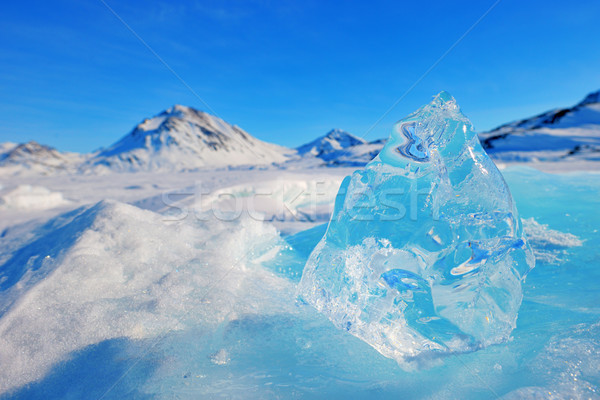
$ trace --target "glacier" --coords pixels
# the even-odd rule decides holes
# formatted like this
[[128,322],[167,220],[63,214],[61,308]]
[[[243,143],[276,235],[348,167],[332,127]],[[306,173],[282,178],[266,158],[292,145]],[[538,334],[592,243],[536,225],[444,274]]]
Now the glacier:
[[482,148],[469,120],[463,115],[454,98],[443,91],[430,103],[397,123],[386,145],[375,159],[343,181],[327,231],[308,259],[298,289],[301,298],[322,313],[339,328],[346,330],[369,344],[382,354],[406,366],[450,352],[463,352],[507,340],[515,325],[522,298],[521,283],[536,262],[526,239],[512,196],[501,174]]

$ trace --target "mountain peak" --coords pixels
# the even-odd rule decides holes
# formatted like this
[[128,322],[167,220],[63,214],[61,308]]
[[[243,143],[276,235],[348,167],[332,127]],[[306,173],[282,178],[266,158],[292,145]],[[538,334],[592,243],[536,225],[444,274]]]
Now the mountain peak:
[[57,157],[58,153],[54,148],[44,145],[39,144],[35,141],[30,141],[26,143],[19,144],[9,150],[9,151],[2,155],[2,160],[12,161],[19,160],[26,158],[45,156]]
[[30,141],[26,143],[7,145],[0,145],[0,167],[9,169],[18,168],[14,171],[19,173],[29,171],[45,174],[60,170],[69,170],[78,162],[82,160],[83,156],[73,153],[63,153],[49,146],[40,144],[34,141]]
[[163,124],[168,123],[174,124],[177,121],[196,123],[203,120],[202,124],[210,123],[213,118],[218,120],[218,118],[204,112],[191,107],[178,104],[172,106],[151,118],[147,118],[135,127],[131,134],[133,135],[137,135],[159,129]]
[[309,153],[315,156],[319,157],[324,154],[361,144],[367,143],[364,139],[360,138],[340,129],[331,129],[329,132],[313,141],[301,146],[297,148],[298,154],[305,154]]
[[196,109],[192,107],[179,104],[175,104],[164,111],[159,115],[175,115],[196,114],[207,114],[202,111]]
[[353,143],[355,144],[366,143],[366,141],[361,138],[359,138],[343,130],[336,128],[331,130],[323,137],[325,138],[329,138],[339,140],[349,140],[357,143]]
[[600,90],[598,90],[598,91],[590,93],[579,103],[578,103],[576,107],[578,107],[593,104],[600,103]]

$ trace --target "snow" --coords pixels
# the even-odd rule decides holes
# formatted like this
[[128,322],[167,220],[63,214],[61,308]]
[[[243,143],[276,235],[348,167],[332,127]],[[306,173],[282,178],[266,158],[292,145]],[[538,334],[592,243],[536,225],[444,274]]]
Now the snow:
[[61,192],[53,192],[46,188],[41,186],[19,185],[16,188],[5,193],[0,192],[0,209],[8,210],[15,209],[28,210],[32,209],[37,210],[44,210],[66,205],[70,202],[64,198]]
[[0,143],[0,157],[5,153],[6,153],[18,146],[18,144],[17,143],[7,142],[2,142],[4,143]]
[[167,118],[167,116],[165,115],[161,115],[159,116],[144,120],[143,122],[138,125],[138,129],[142,131],[152,131],[158,129],[161,125]]
[[[93,206],[77,210],[67,217],[49,222],[53,229],[46,233],[42,228],[36,241],[20,249],[3,267],[0,330],[0,364],[12,366],[0,370],[0,392],[42,378],[51,366],[76,350],[113,338],[143,339],[182,329],[189,320],[207,326],[218,324],[225,318],[234,318],[257,309],[264,311],[290,308],[291,304],[281,303],[282,290],[290,291],[290,283],[253,267],[253,260],[279,239],[274,228],[252,220],[241,220],[226,227],[185,223],[171,224],[161,215],[119,202],[103,201]],[[215,283],[215,278],[226,275],[227,285],[221,285],[218,291],[205,290]],[[220,244],[218,249],[202,244],[207,235]],[[220,365],[225,365],[226,355],[220,354],[215,358]],[[23,269],[22,260],[29,260]]]
[[30,141],[30,142],[21,144],[5,143],[0,145],[0,176],[7,175],[13,175],[34,174],[45,175],[68,172],[73,172],[76,166],[89,156],[75,153],[60,152],[53,148]]
[[335,151],[366,143],[366,141],[340,129],[333,129],[325,135],[297,148],[298,154],[303,155],[311,155],[322,158]]

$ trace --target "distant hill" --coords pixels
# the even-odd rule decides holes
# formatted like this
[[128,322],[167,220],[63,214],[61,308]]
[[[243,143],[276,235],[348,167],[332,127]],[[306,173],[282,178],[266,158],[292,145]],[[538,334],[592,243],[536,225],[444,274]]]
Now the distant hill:
[[333,129],[326,134],[312,141],[297,148],[298,154],[303,155],[311,155],[322,158],[327,157],[327,155],[339,150],[346,149],[350,147],[366,143],[366,141],[340,129]]
[[365,164],[378,154],[382,147],[384,140],[379,140],[372,142],[368,142],[345,131],[338,129],[332,129],[327,134],[297,148],[298,155],[306,159],[313,157],[322,160],[318,165],[337,166],[359,166]]
[[505,161],[556,161],[568,159],[600,160],[600,90],[589,94],[579,103],[572,107],[552,110],[533,117],[509,123],[498,127],[491,131],[479,134],[480,139],[485,149],[493,158]]
[[59,171],[73,170],[86,156],[75,153],[60,152],[52,147],[40,144],[34,141],[21,144],[9,143],[4,143],[0,144],[0,168],[6,171],[10,171],[14,173],[31,172],[42,174],[50,174]]

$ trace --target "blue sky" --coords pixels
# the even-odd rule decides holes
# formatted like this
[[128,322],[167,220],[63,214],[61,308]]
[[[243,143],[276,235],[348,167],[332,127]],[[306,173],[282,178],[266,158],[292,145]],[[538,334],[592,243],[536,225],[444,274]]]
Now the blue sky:
[[[241,1],[106,1],[222,119],[240,126],[258,138],[289,146],[297,146],[338,127],[360,136],[495,2],[491,1],[286,1],[251,0]],[[99,0],[3,2],[0,19],[0,142],[35,140],[67,151],[88,151],[107,146],[129,132],[138,122],[178,103],[209,111]],[[431,96],[444,89],[452,93],[478,130],[487,130],[499,124],[561,106],[573,105],[589,92],[600,89],[600,4],[597,0],[559,1],[530,1],[502,0],[365,138],[372,140],[387,136],[394,122],[430,100]]]

